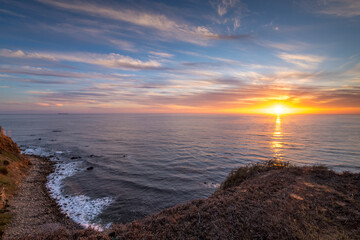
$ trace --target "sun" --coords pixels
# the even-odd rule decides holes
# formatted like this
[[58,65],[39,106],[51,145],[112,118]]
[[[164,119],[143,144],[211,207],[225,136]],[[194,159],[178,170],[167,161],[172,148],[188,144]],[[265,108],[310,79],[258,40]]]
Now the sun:
[[281,105],[276,105],[273,109],[273,113],[277,115],[279,115],[283,114],[285,110],[283,106]]

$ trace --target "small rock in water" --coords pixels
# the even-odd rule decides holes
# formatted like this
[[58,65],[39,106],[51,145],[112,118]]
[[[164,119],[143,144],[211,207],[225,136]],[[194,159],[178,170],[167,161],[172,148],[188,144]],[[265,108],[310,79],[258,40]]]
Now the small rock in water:
[[87,168],[87,170],[91,170],[95,168],[92,166],[91,166]]
[[79,156],[75,156],[70,158],[73,160],[74,159],[81,159],[81,157]]
[[42,140],[42,138],[38,138],[38,140]]

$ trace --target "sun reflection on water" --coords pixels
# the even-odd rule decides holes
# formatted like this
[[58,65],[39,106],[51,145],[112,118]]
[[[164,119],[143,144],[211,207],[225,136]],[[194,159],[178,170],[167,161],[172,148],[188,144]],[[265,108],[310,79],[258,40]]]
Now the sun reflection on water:
[[283,154],[282,155],[283,143],[283,135],[281,125],[281,118],[279,114],[276,119],[275,129],[273,133],[272,138],[271,146],[274,152],[274,157],[277,159],[282,160]]

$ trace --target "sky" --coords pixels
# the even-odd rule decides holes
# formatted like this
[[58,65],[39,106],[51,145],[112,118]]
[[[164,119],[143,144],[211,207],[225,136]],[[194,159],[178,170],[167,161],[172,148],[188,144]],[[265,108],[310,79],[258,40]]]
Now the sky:
[[166,113],[270,113],[273,106],[280,105],[289,113],[340,113],[360,114],[360,0],[247,0],[117,1],[82,1],[38,0],[34,1],[0,0],[0,113]]

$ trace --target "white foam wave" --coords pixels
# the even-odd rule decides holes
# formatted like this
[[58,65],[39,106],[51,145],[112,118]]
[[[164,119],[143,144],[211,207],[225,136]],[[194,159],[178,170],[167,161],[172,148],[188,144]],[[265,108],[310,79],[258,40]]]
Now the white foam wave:
[[35,155],[43,157],[47,157],[51,156],[51,153],[45,150],[44,148],[40,147],[29,147],[31,148],[26,148],[26,149],[21,151],[22,154],[31,155]]
[[83,195],[72,196],[63,194],[63,180],[68,177],[72,176],[78,172],[81,171],[79,166],[82,162],[78,162],[64,163],[58,162],[55,166],[55,171],[48,176],[48,181],[47,186],[50,192],[50,194],[57,202],[60,206],[61,210],[76,222],[80,224],[86,228],[91,227],[98,230],[103,230],[103,227],[101,225],[94,223],[94,219],[102,212],[104,208],[110,205],[113,201],[112,197],[107,197],[92,199],[90,197]]
[[207,187],[205,188],[216,189],[220,187],[220,184],[214,183],[204,183],[203,186]]

